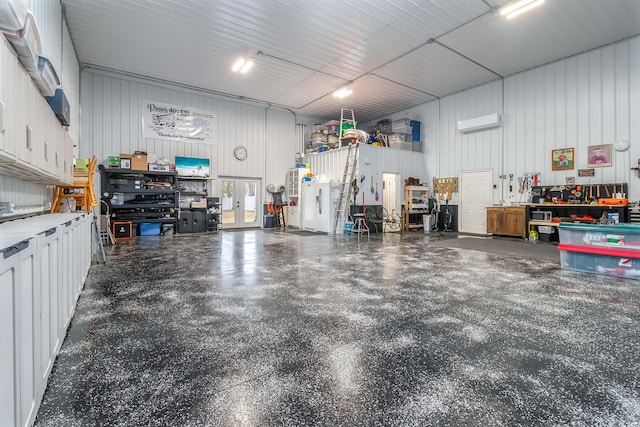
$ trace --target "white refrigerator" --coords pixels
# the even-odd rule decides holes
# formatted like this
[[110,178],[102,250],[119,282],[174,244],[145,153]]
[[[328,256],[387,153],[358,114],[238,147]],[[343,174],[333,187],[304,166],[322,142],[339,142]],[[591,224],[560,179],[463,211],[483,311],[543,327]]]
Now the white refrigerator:
[[311,230],[321,232],[332,233],[334,224],[335,212],[340,194],[340,183],[326,183],[304,182],[302,186],[301,208],[302,212],[301,225],[303,229]]

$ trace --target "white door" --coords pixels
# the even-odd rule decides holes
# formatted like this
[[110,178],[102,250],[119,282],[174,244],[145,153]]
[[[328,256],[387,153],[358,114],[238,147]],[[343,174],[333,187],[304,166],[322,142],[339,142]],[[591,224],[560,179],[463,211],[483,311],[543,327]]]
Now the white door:
[[222,226],[226,229],[236,228],[261,227],[261,210],[257,208],[261,205],[261,195],[259,194],[260,184],[260,180],[256,179],[242,178],[229,178],[225,179],[221,179],[222,209]]
[[400,175],[395,173],[383,173],[382,200],[384,209],[386,210],[388,215],[399,214],[401,213],[401,207],[402,192]]
[[492,205],[493,201],[493,185],[492,180],[493,172],[490,168],[486,170],[462,171],[460,177],[460,198],[459,231],[464,233],[481,234],[486,234],[486,207]]

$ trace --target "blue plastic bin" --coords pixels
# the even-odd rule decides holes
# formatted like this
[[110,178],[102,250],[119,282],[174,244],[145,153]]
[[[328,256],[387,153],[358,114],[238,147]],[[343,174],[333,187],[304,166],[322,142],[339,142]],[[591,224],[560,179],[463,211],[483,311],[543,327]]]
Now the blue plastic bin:
[[161,224],[159,223],[141,223],[139,226],[140,233],[138,234],[141,236],[155,236],[160,235],[161,229]]

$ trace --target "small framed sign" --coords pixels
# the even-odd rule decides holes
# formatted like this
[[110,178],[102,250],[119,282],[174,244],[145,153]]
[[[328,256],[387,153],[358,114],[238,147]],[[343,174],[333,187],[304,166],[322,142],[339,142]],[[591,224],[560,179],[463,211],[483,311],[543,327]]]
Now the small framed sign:
[[587,177],[594,176],[595,170],[596,169],[590,168],[588,169],[579,169],[578,172],[578,176],[583,177]]
[[575,185],[575,177],[566,177],[566,185]]

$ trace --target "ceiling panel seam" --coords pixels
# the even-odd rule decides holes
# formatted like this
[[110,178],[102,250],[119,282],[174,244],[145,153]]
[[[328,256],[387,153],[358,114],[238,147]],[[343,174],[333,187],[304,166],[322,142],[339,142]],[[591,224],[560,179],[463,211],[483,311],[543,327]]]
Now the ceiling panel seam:
[[500,78],[504,78],[504,76],[476,61],[465,55],[446,45],[441,42],[436,40],[435,43],[444,48],[459,56],[472,63],[482,68],[499,77]]
[[[394,62],[418,50],[427,45],[431,44],[435,42],[439,39],[452,32],[472,22],[484,16],[493,11],[493,9],[490,10],[467,21],[449,30],[444,33],[437,36],[429,39],[421,44],[382,64],[370,70],[366,73],[361,76],[355,78],[354,81],[366,75],[374,72],[381,68]],[[469,59],[462,55],[460,55],[464,58]],[[458,52],[452,51],[456,54]]]
[[296,66],[318,73],[331,77],[348,82],[349,80],[317,69],[283,58],[260,51],[259,50],[258,54],[272,59],[290,64]]
[[371,76],[374,76],[398,85],[415,91],[420,92],[438,99],[441,97],[439,96],[420,89],[407,85],[385,77],[379,75],[374,73],[370,73]]
[[[442,37],[486,15],[495,11],[497,9],[492,7],[486,12],[473,18],[438,36],[430,39],[390,60],[352,79],[351,82],[354,82],[368,75],[370,75],[382,78],[374,72],[385,66],[397,61],[402,58],[429,44],[436,43],[450,51],[492,73],[500,78],[504,78],[501,75],[468,57],[437,41],[437,39]],[[424,91],[405,85],[399,83],[389,79],[383,78],[385,80],[435,97],[439,99],[439,97]],[[317,98],[309,102],[300,108],[305,108],[322,99],[333,92],[329,92],[324,95]]]

